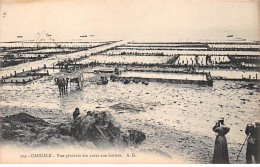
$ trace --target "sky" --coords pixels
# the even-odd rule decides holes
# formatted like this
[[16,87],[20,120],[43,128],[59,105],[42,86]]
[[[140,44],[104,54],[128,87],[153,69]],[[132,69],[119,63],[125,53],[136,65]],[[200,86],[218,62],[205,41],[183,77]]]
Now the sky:
[[227,35],[233,35],[238,38],[245,38],[249,40],[260,40],[260,26],[259,22],[260,12],[260,0],[169,0],[80,0],[37,0],[2,0],[0,3],[0,10],[1,14],[0,21],[0,41],[8,41],[17,40],[16,36],[21,35],[25,39],[34,39],[43,38],[36,34],[52,34],[52,38],[63,40],[67,40],[78,39],[80,35],[87,35],[94,34],[95,38],[109,40],[119,39],[134,40],[144,39],[148,40],[167,41],[175,41],[180,40],[184,41],[201,40],[223,40],[227,39]]

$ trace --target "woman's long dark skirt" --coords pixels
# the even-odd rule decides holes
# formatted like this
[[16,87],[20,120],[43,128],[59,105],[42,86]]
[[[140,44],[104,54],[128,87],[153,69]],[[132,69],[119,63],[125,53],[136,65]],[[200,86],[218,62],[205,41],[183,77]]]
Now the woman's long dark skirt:
[[216,138],[215,143],[213,159],[213,164],[229,164],[229,159],[228,152],[227,141],[225,136],[219,136],[219,134]]

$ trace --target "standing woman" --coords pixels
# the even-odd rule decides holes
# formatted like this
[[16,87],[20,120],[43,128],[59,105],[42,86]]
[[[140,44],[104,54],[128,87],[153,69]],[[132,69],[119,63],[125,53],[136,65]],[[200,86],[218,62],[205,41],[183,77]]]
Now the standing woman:
[[229,164],[229,157],[228,152],[227,141],[225,135],[229,132],[230,128],[224,125],[224,118],[220,118],[216,124],[213,128],[213,131],[217,133],[218,133],[217,137],[216,137],[214,150],[213,161],[212,163],[215,164]]

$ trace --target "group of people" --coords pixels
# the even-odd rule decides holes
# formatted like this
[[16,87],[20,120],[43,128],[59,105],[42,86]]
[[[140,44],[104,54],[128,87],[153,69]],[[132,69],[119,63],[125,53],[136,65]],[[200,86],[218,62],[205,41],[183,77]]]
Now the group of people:
[[[218,121],[213,128],[213,131],[217,133],[218,134],[215,141],[214,152],[212,164],[230,164],[229,159],[227,141],[225,136],[229,131],[231,129],[224,124],[224,119],[222,116]],[[259,134],[260,128],[260,121],[255,121],[255,125],[249,124],[247,126],[245,132],[247,136],[246,139],[247,143],[246,158],[246,163],[249,164],[253,163],[252,158],[253,156],[255,160],[255,163],[260,163],[260,149],[259,140],[260,132]],[[79,108],[75,108],[75,112],[74,110],[73,115],[74,121],[80,114]],[[241,151],[244,145],[243,143],[241,150],[239,151]],[[90,112],[86,113],[89,114],[89,113]]]
[[[229,131],[231,129],[224,124],[224,119],[223,117],[218,120],[218,121],[214,127],[213,126],[213,131],[217,133],[218,134],[215,141],[214,152],[212,164],[229,164],[229,159],[227,141],[225,136]],[[259,134],[260,128],[260,121],[255,121],[255,125],[249,124],[247,126],[245,132],[247,136],[246,139],[247,143],[246,158],[246,163],[251,165],[252,161],[252,157],[254,157],[255,161],[256,164],[260,163],[260,156],[259,152],[260,152],[259,138],[260,132]],[[243,143],[241,150],[239,151],[241,151],[244,145]]]

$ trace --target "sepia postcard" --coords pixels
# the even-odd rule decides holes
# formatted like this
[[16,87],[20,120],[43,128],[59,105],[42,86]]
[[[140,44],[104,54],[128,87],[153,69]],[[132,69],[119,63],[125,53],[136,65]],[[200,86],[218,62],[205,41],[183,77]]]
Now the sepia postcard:
[[0,164],[7,164],[256,164],[260,163],[260,30],[260,0],[254,0],[0,0],[0,7],[0,133]]

